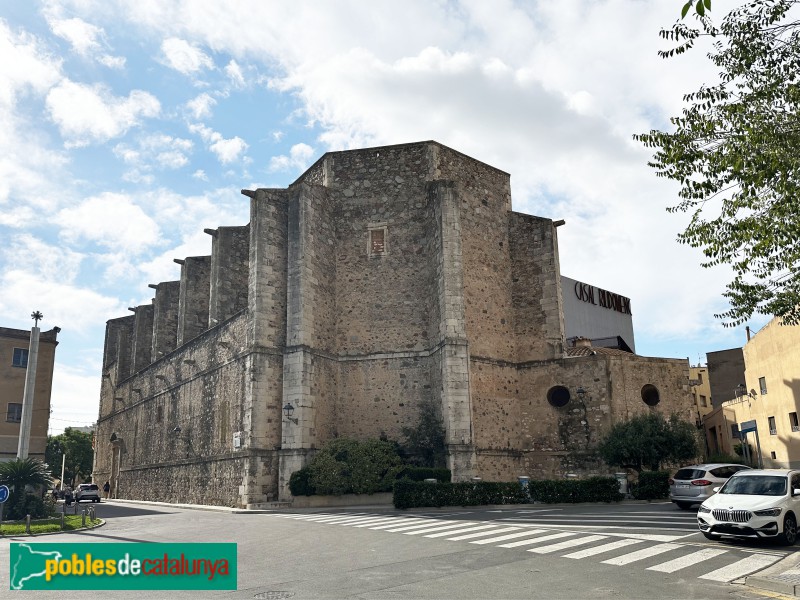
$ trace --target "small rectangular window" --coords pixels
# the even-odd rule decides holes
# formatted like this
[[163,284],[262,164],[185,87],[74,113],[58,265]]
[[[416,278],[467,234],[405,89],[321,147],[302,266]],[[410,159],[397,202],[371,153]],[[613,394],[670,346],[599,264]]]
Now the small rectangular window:
[[13,353],[12,366],[17,367],[26,368],[28,361],[28,349],[20,348],[14,348]]
[[370,229],[370,256],[378,255],[382,255],[385,253],[386,245],[386,240],[385,229],[381,228],[382,229]]
[[698,372],[698,374],[697,375],[699,384],[702,384],[703,382],[703,377],[702,372]]
[[17,423],[21,422],[22,410],[22,403],[8,403],[7,408],[7,415],[6,422],[12,422]]
[[776,423],[775,418],[774,416],[769,416],[768,419],[769,429],[770,435],[777,435]]
[[703,407],[707,407],[707,400],[705,395],[701,395],[699,396],[700,402],[700,406]]
[[800,431],[800,423],[798,423],[798,419],[797,412],[790,412],[789,415],[790,424],[792,432],[796,432]]
[[767,387],[765,377],[760,377],[759,380],[760,391],[761,395],[763,395],[767,394]]
[[733,439],[740,439],[739,425],[735,423],[731,425],[731,435]]
[[771,459],[775,459],[777,458],[776,453],[775,451],[771,451]]

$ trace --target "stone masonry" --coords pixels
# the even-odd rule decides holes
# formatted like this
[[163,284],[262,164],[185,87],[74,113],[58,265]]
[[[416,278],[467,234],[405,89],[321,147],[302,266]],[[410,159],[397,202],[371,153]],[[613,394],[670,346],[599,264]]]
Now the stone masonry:
[[512,212],[509,175],[433,141],[412,144],[327,153],[286,189],[242,190],[250,202],[250,223],[204,230],[211,236],[211,256],[179,258],[181,280],[153,284],[153,303],[131,308],[133,315],[108,321],[94,472],[95,481],[110,480],[118,497],[250,507],[290,497],[287,480],[326,442],[337,437],[402,439],[401,428],[416,424],[421,406],[431,402],[442,417],[453,480],[511,480],[516,476],[557,477],[609,472],[593,453],[597,442],[614,422],[651,409],[692,419],[687,361],[647,358],[609,349],[565,348],[556,227],[551,220]]

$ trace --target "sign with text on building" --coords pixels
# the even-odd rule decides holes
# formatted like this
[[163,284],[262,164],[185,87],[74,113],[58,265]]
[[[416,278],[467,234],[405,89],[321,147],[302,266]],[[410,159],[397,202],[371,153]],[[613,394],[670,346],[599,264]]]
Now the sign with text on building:
[[598,288],[582,282],[576,281],[574,287],[575,296],[578,300],[629,315],[631,314],[631,303],[629,298]]
[[10,589],[15,590],[237,590],[237,544],[230,543],[12,543],[10,549]]

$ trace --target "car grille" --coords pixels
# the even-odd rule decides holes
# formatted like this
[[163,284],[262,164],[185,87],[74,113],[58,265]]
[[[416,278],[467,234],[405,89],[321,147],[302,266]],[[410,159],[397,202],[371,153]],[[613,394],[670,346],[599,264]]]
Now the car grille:
[[712,511],[713,516],[717,521],[726,522],[745,523],[749,521],[752,516],[752,512],[745,510],[738,510],[716,509]]

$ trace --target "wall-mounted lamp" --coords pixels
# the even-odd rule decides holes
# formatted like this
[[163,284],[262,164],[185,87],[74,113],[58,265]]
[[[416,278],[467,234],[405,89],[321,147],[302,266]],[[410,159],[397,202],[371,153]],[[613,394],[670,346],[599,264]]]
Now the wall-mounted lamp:
[[745,385],[746,384],[740,383],[734,390],[735,398],[738,398],[743,396],[748,395],[747,389]]
[[180,426],[178,425],[179,426],[175,426],[172,431],[173,434],[178,435],[180,434],[182,430]]
[[586,393],[585,389],[582,387],[578,387],[576,391],[576,395],[577,394],[579,399],[582,401],[585,399]]
[[757,393],[755,389],[751,389],[748,395],[753,399],[756,399],[757,395]]
[[292,418],[291,414],[292,415],[295,410],[291,403],[287,403],[283,408],[284,415],[287,419],[297,425],[299,422],[298,418]]

